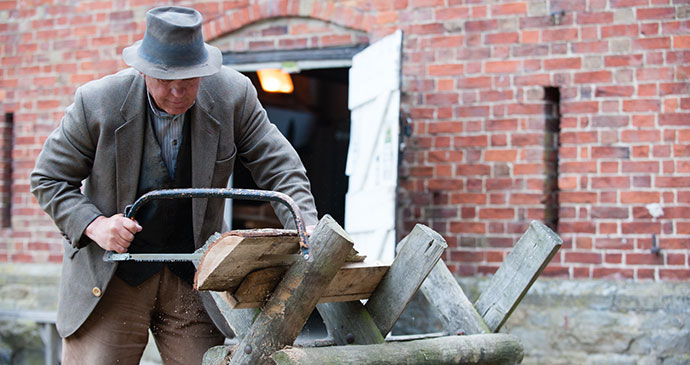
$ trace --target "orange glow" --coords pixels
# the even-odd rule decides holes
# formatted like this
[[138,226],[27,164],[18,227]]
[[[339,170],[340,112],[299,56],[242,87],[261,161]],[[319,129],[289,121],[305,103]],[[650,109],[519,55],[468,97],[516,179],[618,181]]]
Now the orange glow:
[[292,93],[294,88],[292,80],[289,74],[279,69],[259,69],[257,72],[261,85],[262,89],[267,92]]

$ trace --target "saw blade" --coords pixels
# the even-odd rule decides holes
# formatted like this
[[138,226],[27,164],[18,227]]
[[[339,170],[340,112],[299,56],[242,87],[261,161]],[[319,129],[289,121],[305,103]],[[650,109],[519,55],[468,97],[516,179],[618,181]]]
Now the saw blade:
[[183,253],[177,254],[169,253],[165,254],[155,253],[123,253],[109,252],[105,255],[104,260],[109,261],[133,261],[156,262],[165,262],[188,261],[199,261],[203,257],[203,253]]

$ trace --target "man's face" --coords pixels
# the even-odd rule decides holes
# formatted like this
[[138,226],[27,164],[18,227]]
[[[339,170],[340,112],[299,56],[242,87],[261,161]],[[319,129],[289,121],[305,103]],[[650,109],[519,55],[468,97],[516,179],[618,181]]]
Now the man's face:
[[200,78],[195,78],[175,80],[164,80],[158,79],[144,75],[146,85],[149,92],[157,106],[164,111],[170,114],[181,114],[187,111],[193,104],[197,95],[200,82]]

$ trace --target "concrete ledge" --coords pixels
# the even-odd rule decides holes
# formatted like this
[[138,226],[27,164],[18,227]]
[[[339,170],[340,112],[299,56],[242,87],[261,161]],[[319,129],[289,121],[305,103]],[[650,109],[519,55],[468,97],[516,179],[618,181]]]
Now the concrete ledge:
[[[500,332],[513,334],[523,343],[525,352],[523,363],[532,364],[614,363],[619,364],[656,363],[690,363],[690,282],[635,282],[604,280],[570,280],[539,278]],[[423,298],[419,295],[406,311],[394,330],[394,334],[434,332],[441,328],[440,323]],[[469,299],[474,301],[489,282],[486,278],[463,278],[458,279]]]

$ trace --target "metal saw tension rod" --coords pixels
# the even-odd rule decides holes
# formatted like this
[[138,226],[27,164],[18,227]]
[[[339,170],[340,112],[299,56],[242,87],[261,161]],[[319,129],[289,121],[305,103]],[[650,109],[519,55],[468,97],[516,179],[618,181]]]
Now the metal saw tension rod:
[[[123,215],[127,218],[132,219],[141,206],[152,200],[193,198],[224,198],[260,201],[271,201],[280,203],[286,206],[293,216],[298,236],[301,255],[306,259],[310,259],[310,250],[306,228],[300,211],[295,202],[287,195],[280,192],[264,190],[225,188],[189,188],[185,189],[168,189],[151,191],[138,198],[133,204],[126,207]],[[103,260],[110,261],[108,258],[115,254],[113,251],[107,251]]]

